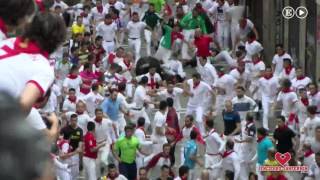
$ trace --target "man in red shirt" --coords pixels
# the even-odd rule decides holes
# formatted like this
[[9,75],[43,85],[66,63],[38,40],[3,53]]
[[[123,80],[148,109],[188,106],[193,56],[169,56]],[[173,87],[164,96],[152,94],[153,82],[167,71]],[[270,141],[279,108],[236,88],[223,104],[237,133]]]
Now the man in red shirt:
[[210,47],[211,43],[214,43],[217,48],[220,49],[219,45],[215,42],[214,41],[212,37],[205,35],[203,35],[200,29],[198,29],[195,31],[195,35],[194,44],[197,49],[196,56],[199,57],[207,57],[211,56],[210,51]]
[[96,170],[96,166],[95,162],[97,158],[97,153],[100,148],[104,146],[105,146],[106,142],[104,141],[97,144],[96,139],[94,134],[95,132],[95,123],[90,121],[87,125],[87,129],[88,131],[84,137],[84,154],[83,161],[84,167],[86,174],[86,179],[89,180],[95,180],[97,179]]

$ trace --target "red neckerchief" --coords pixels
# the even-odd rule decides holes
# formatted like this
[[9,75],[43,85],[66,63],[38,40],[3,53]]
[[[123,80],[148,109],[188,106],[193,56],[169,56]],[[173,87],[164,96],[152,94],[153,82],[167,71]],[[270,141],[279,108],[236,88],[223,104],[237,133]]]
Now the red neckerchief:
[[100,6],[96,6],[97,8],[97,10],[100,14],[103,13],[103,6],[102,5]]
[[259,58],[256,59],[258,60],[253,61],[254,66],[255,65],[259,63],[260,61],[261,63],[261,59]]
[[79,115],[83,115],[84,113],[85,112],[81,112],[77,111],[76,114]]
[[287,93],[292,92],[291,88],[282,88],[282,91],[283,93]]
[[88,14],[83,12],[81,14],[82,17],[88,17]]
[[297,80],[302,80],[306,77],[305,76],[304,76],[297,77]]
[[6,25],[2,18],[0,18],[0,29],[7,37],[7,33],[8,31]]
[[108,57],[108,62],[109,64],[113,64],[114,62],[115,57],[116,59],[116,54],[112,53],[110,53]]
[[150,83],[147,85],[152,88],[150,89],[156,89],[156,84],[155,79],[153,74],[153,77],[150,73]]
[[68,77],[70,79],[77,79],[78,77],[78,75],[69,74]]
[[171,16],[172,14],[173,13],[171,8],[169,4],[166,3],[164,9],[168,16]]
[[306,98],[301,98],[301,102],[306,106],[310,105],[309,104],[309,100],[306,96]]
[[217,73],[219,78],[222,78],[220,77],[224,76],[225,73],[223,72],[219,72]]
[[304,153],[304,157],[308,157],[314,153],[314,152],[310,149],[308,150]]
[[131,70],[131,65],[130,61],[128,62],[127,63],[124,59],[123,62],[126,66],[128,70]]
[[97,118],[96,116],[95,121],[96,122],[100,124],[102,123],[103,118]]
[[77,96],[70,97],[69,95],[68,100],[72,103],[76,103],[77,98],[75,97]]
[[236,68],[239,73],[242,74],[244,73],[245,69],[241,70],[239,69],[241,68]]
[[30,54],[40,54],[47,58],[49,58],[49,53],[41,49],[40,48],[38,44],[36,42],[32,41],[28,42],[27,47],[21,47],[22,42],[23,44],[24,39],[20,37],[17,37],[14,43],[14,50],[18,51],[18,52]]
[[109,173],[107,176],[107,179],[115,180],[119,175],[118,173],[116,174],[113,176],[112,177]]
[[258,136],[257,141],[259,143],[266,137],[264,136],[260,137],[260,139]]
[[263,77],[267,80],[271,79],[273,77],[272,73],[271,75],[264,75]]
[[288,118],[288,122],[286,123],[291,124],[295,123],[294,122],[298,123],[299,121],[298,116],[294,113],[290,113]]
[[222,156],[222,158],[224,158],[228,156],[235,151],[231,150],[228,150],[230,151],[225,151]]
[[188,177],[180,177],[181,180],[188,180]]
[[249,39],[248,40],[249,45],[250,44],[256,40],[256,38],[251,38]]
[[289,75],[292,69],[293,69],[292,65],[289,65],[289,66],[285,68],[285,74],[288,75]]
[[247,26],[247,19],[245,17],[240,24],[240,28],[243,29]]
[[200,85],[200,81],[197,83],[194,82],[193,85],[193,89],[195,89]]

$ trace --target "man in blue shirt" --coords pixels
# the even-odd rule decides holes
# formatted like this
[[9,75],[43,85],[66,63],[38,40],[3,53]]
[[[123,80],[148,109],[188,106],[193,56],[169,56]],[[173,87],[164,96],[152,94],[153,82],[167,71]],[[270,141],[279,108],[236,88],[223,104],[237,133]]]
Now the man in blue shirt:
[[198,148],[196,143],[197,133],[198,132],[192,131],[191,130],[190,136],[190,140],[189,140],[185,143],[184,150],[184,156],[185,160],[183,165],[188,167],[190,171],[189,175],[191,178],[192,179],[194,173],[193,170],[194,169],[197,162],[197,150]]
[[[101,103],[101,107],[103,111],[111,120],[116,127],[117,129],[117,133],[119,136],[119,129],[118,129],[120,121],[119,118],[120,118],[120,114],[121,112],[125,114],[125,115],[129,115],[129,111],[125,111],[120,105],[120,102],[118,98],[117,99],[118,93],[116,90],[112,89],[110,92],[110,97],[104,100],[102,104]],[[122,132],[123,130],[121,129],[120,131]],[[123,126],[120,127],[124,127],[124,124]]]

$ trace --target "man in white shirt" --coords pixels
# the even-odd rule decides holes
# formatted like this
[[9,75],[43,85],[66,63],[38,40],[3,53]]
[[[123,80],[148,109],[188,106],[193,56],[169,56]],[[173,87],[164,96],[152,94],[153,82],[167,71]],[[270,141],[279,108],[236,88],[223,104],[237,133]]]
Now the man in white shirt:
[[[206,123],[206,129],[208,133],[205,137],[204,139],[206,143],[205,165],[205,168],[209,168],[215,164],[220,162],[221,160],[221,155],[223,152],[225,147],[225,143],[218,133],[215,130],[213,126],[214,126],[214,124],[213,120],[207,120]],[[216,168],[215,170],[213,170],[210,177],[215,179],[218,178],[218,172]]]
[[240,85],[246,87],[250,79],[250,75],[248,71],[246,71],[246,63],[243,61],[239,61],[238,64],[237,68],[232,69],[229,73],[233,78],[237,80],[237,85]]
[[257,38],[254,32],[252,30],[247,36],[247,42],[246,40],[245,46],[246,54],[245,61],[250,61],[248,62],[252,61],[252,59],[253,55],[258,54],[263,50],[263,49],[262,45],[255,39]]
[[[259,79],[257,89],[259,86],[259,91],[260,89],[262,100],[261,98],[262,103],[263,115],[263,126],[265,129],[269,129],[268,126],[268,121],[270,116],[273,112],[270,111],[273,103],[275,102],[277,96],[278,90],[280,87],[279,81],[277,77],[273,76],[272,68],[270,66],[268,67],[267,67],[262,77]],[[253,90],[256,91],[258,90]]]
[[102,2],[101,0],[96,0],[96,6],[91,9],[92,16],[93,20],[95,23],[96,24],[104,20],[106,12],[107,12],[107,9],[103,7]]
[[224,1],[226,0],[218,0],[209,10],[209,11],[214,17],[217,28],[216,27],[217,31],[216,33],[217,35],[217,40],[219,44],[219,46],[223,48],[223,49],[227,49],[229,48],[228,43],[229,45],[230,35],[229,37],[230,29],[230,23],[227,16],[227,12],[230,7],[229,6],[227,2]]
[[112,123],[111,120],[103,117],[103,113],[102,109],[98,108],[96,109],[95,110],[95,116],[92,120],[95,124],[95,135],[97,143],[101,142],[106,141],[106,145],[98,150],[98,156],[96,160],[96,171],[97,177],[101,177],[101,167],[106,167],[108,164],[108,158],[110,151],[110,146],[115,142],[117,137],[116,138],[115,128]]
[[196,73],[192,75],[192,79],[190,79],[185,82],[185,92],[189,97],[187,105],[187,110],[186,114],[189,115],[195,114],[196,118],[196,124],[200,131],[203,136],[205,133],[204,121],[203,120],[206,112],[210,106],[211,101],[205,101],[209,99],[208,97],[211,96],[212,92],[213,92],[210,86],[201,80],[201,78],[200,74]]
[[181,104],[180,100],[182,93],[183,95],[184,90],[178,87],[174,87],[174,85],[172,81],[168,81],[167,84],[167,88],[158,92],[157,94],[160,98],[162,100],[167,100],[167,98],[172,98],[174,102],[174,107],[176,110],[178,114],[178,116],[180,115],[179,111],[180,111],[182,107]]
[[309,143],[311,146],[312,151],[315,152],[320,152],[320,126],[317,126],[315,129],[315,137],[312,139],[311,140]]
[[133,98],[133,102],[134,102],[136,106],[131,108],[130,112],[134,113],[133,114],[132,121],[134,123],[136,123],[139,117],[144,117],[146,121],[146,126],[147,128],[150,124],[150,120],[147,113],[146,114],[145,106],[151,103],[150,98],[146,95],[148,94],[146,89],[148,81],[148,79],[145,75],[144,77],[142,77],[138,86],[135,91]]
[[124,3],[120,1],[116,0],[109,0],[108,3],[106,3],[104,8],[108,11],[110,7],[114,7],[116,9],[120,11],[125,10],[126,7]]
[[320,152],[317,152],[315,156],[315,160],[316,162],[310,167],[309,168],[308,177],[304,178],[307,180],[316,179],[320,179]]
[[274,56],[272,61],[274,73],[275,76],[279,76],[283,69],[283,59],[287,58],[292,60],[291,56],[287,53],[285,51],[282,44],[277,44],[276,47],[276,52],[277,52]]
[[132,20],[128,22],[127,27],[128,34],[128,38],[129,48],[133,49],[135,54],[135,57],[136,63],[140,57],[141,43],[141,34],[144,29],[147,28],[147,24],[144,22],[140,21],[139,16],[137,12],[133,12],[135,13],[132,13]]
[[302,139],[306,139],[303,141],[307,141],[310,142],[315,136],[316,129],[319,125],[320,127],[320,118],[316,116],[316,110],[317,110],[316,106],[308,106],[307,110],[308,112],[308,118],[306,120],[304,124],[303,131]]
[[198,57],[197,60],[197,72],[201,75],[201,79],[206,83],[209,85],[213,85],[217,81],[218,77],[215,67],[208,61],[206,57]]
[[153,150],[152,152],[157,154],[161,152],[163,144],[167,143],[167,140],[165,134],[165,130],[167,126],[166,124],[167,114],[167,102],[165,101],[161,101],[159,107],[159,111],[157,111],[154,117],[154,127],[153,132],[151,138],[153,142],[155,142],[157,143],[153,145]]
[[237,26],[236,29],[236,41],[235,45],[237,45],[240,41],[242,45],[243,44],[247,41],[247,35],[252,31],[254,32],[257,38],[258,38],[258,33],[251,20],[250,20],[246,18],[242,17],[239,21]]
[[251,98],[245,95],[245,88],[241,86],[239,86],[236,88],[236,92],[237,96],[236,96],[232,99],[233,109],[239,113],[241,121],[242,120],[244,120],[247,113],[247,112],[252,111],[256,112],[258,111],[258,107],[255,101]]
[[218,79],[214,87],[216,90],[216,104],[215,108],[217,113],[221,112],[226,100],[230,100],[233,98],[235,89],[235,84],[236,86],[237,81],[234,77],[229,74],[225,74],[224,69],[222,68],[218,68]]
[[299,89],[306,89],[307,87],[312,81],[310,78],[305,76],[301,67],[296,67],[298,68],[295,68],[296,77],[292,80],[292,86],[297,93]]
[[105,17],[104,22],[102,22],[96,27],[97,35],[102,36],[104,41],[103,41],[102,45],[107,54],[114,52],[115,46],[115,42],[117,29],[117,25],[114,23],[110,14],[106,14]]
[[64,113],[68,112],[72,111],[70,112],[75,112],[76,110],[76,104],[78,100],[76,94],[75,89],[71,88],[70,87],[67,98],[64,100],[62,110]]
[[215,168],[222,170],[222,177],[228,177],[228,179],[239,180],[240,180],[240,159],[238,154],[233,150],[234,144],[235,143],[231,140],[228,140],[226,144],[226,150],[223,154],[222,156],[222,160],[217,164],[213,164],[215,165],[211,166],[211,169],[217,169]]
[[154,67],[150,67],[149,70],[149,72],[147,73],[136,77],[137,81],[140,81],[142,77],[147,77],[148,79],[148,84],[147,84],[149,89],[154,90],[154,89],[158,89],[159,87],[162,83],[162,79],[159,73],[156,72],[156,68]]
[[283,69],[279,76],[280,81],[282,79],[286,79],[293,80],[295,77],[296,76],[295,69],[292,64],[291,59],[287,58],[284,58],[283,61]]
[[63,92],[66,93],[67,93],[70,88],[72,88],[76,90],[76,95],[79,95],[80,93],[80,87],[82,83],[82,80],[80,76],[79,77],[78,67],[75,65],[73,65],[70,70],[70,74],[67,77],[63,82]]
[[100,95],[98,91],[99,89],[98,85],[94,84],[91,89],[92,91],[83,98],[84,102],[85,101],[87,109],[87,111],[90,117],[93,117],[95,113],[96,108],[98,108],[101,103],[104,99],[104,97]]
[[318,106],[317,107],[317,114],[318,112],[317,116],[320,116],[320,91],[318,91],[318,87],[316,83],[310,83],[308,89],[309,87],[309,92],[308,97],[310,100],[310,105]]
[[[291,90],[291,81],[288,79],[284,79],[282,83],[282,88],[280,93],[279,93],[277,98],[277,102],[282,102],[282,107],[281,116],[282,114],[285,118],[286,117],[289,127],[293,127],[296,122],[296,114],[297,108],[296,110],[298,99],[297,94]],[[272,108],[275,109],[275,106]]]
[[68,112],[66,113],[67,119],[70,119],[70,116],[73,114],[77,114],[78,118],[78,119],[77,123],[79,127],[83,130],[84,134],[87,132],[87,123],[90,121],[92,121],[88,114],[86,112],[86,106],[84,102],[80,100],[80,101],[77,102],[76,107],[76,112]]
[[[261,93],[259,89],[258,82],[260,77],[261,77],[265,70],[265,64],[258,55],[254,55],[252,61],[252,63],[251,70],[249,70],[250,74],[249,75],[250,83],[251,81],[249,90],[251,94],[253,99],[256,100],[261,100]],[[258,88],[255,92],[253,91],[257,88]]]

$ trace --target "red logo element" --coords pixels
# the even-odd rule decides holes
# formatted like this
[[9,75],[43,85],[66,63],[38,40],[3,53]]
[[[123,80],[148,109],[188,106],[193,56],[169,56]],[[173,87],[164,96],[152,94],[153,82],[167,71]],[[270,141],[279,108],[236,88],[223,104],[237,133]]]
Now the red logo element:
[[283,167],[291,158],[291,154],[288,152],[287,152],[283,154],[282,154],[278,152],[275,154],[275,158]]

